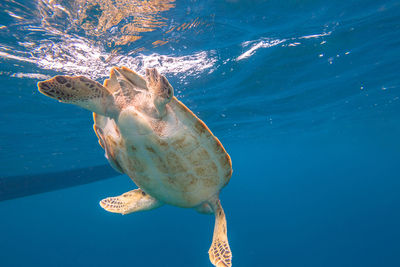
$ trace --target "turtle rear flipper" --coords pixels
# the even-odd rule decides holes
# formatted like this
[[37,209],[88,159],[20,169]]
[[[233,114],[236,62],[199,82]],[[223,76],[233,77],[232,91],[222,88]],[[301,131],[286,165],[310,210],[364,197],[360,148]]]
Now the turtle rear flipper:
[[134,212],[149,210],[154,209],[161,206],[163,204],[140,189],[135,189],[116,197],[109,197],[100,201],[100,206],[106,210],[110,212],[116,213],[127,214]]
[[228,241],[227,234],[227,227],[225,214],[220,202],[219,198],[211,200],[210,204],[214,212],[215,216],[215,223],[212,243],[209,252],[209,256],[211,263],[217,267],[232,267],[232,255]]

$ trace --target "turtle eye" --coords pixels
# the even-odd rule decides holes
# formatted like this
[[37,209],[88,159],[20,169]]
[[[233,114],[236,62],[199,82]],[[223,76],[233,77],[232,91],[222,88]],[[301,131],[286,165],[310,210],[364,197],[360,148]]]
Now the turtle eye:
[[171,98],[172,96],[172,92],[171,87],[168,87],[167,90],[168,98]]

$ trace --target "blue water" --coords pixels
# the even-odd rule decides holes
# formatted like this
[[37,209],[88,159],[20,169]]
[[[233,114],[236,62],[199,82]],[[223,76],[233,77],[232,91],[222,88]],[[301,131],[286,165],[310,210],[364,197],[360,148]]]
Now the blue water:
[[135,8],[114,0],[113,7],[103,8],[106,1],[5,1],[0,3],[0,207],[0,266],[211,266],[207,252],[211,242],[214,218],[190,210],[167,206],[152,211],[121,216],[104,211],[97,203],[101,198],[120,194],[136,187],[130,180],[111,171],[93,131],[91,113],[77,107],[58,103],[38,93],[36,83],[57,74],[84,75],[102,82],[112,66],[127,66],[143,74],[145,67],[156,67],[170,80],[178,97],[204,121],[221,141],[232,158],[234,171],[231,181],[220,195],[227,216],[228,235],[233,255],[233,266],[400,266],[400,173],[400,1],[172,1],[128,2],[136,4]]

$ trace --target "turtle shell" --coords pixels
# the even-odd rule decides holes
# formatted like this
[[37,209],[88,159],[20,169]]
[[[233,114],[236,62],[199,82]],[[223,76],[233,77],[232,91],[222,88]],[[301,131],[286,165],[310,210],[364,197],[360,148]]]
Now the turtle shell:
[[[183,207],[192,207],[197,206],[219,192],[229,181],[232,174],[232,168],[231,159],[221,143],[204,123],[194,113],[175,97],[172,97],[171,101],[166,104],[166,116],[160,119],[150,116],[142,109],[137,107],[137,101],[131,104],[122,111],[119,117],[114,119],[94,113],[94,129],[99,139],[99,143],[106,150],[106,156],[113,166],[118,166],[118,170],[128,175],[138,187],[155,198],[165,203]],[[121,72],[131,80],[135,79],[145,91],[146,84],[144,79],[134,72],[123,67]],[[115,76],[112,71],[109,79],[104,82],[104,86],[112,93],[117,89],[118,85],[115,80]],[[141,128],[134,124],[139,120],[147,125],[146,131],[140,132]]]

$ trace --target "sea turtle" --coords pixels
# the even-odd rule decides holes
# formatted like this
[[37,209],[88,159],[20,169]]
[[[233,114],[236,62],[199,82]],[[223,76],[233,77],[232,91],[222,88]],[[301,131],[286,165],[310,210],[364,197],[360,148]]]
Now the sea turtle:
[[204,123],[173,95],[173,89],[168,80],[155,69],[146,69],[145,78],[125,67],[112,67],[110,74],[110,79],[106,79],[103,86],[97,82],[84,77],[58,76],[38,83],[39,91],[45,95],[63,102],[77,105],[93,112],[95,132],[110,164],[115,170],[128,175],[139,188],[115,197],[109,197],[100,201],[101,207],[110,212],[125,214],[157,208],[164,204],[168,204],[185,208],[193,208],[201,213],[215,214],[215,224],[212,242],[209,252],[210,261],[216,266],[231,266],[231,252],[228,242],[226,220],[219,198],[219,192],[230,180],[232,173],[231,159],[220,142],[212,133]]

